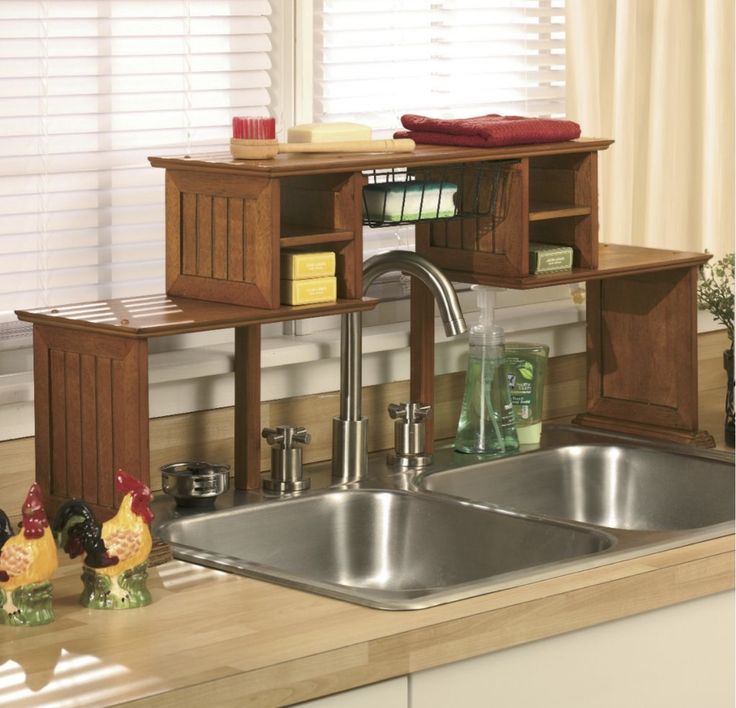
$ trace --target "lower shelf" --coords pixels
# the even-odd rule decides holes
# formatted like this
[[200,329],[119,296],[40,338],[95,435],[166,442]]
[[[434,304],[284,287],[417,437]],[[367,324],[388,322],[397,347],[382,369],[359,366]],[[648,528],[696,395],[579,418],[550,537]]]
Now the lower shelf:
[[339,299],[335,302],[296,306],[283,305],[274,309],[256,308],[173,296],[162,294],[109,300],[16,312],[20,320],[62,328],[113,334],[124,337],[143,338],[234,327],[262,324],[280,321],[369,310],[374,308],[378,301],[372,298],[350,299]]
[[[598,269],[575,268],[570,271],[546,274],[519,276],[507,276],[478,272],[471,273],[444,267],[440,257],[435,258],[433,253],[422,253],[441,267],[448,277],[457,282],[466,282],[515,289],[530,289],[562,284],[568,284],[611,277],[675,269],[705,263],[709,258],[709,254],[656,249],[633,246],[609,244],[599,244],[599,265]],[[446,249],[435,249],[439,252]]]

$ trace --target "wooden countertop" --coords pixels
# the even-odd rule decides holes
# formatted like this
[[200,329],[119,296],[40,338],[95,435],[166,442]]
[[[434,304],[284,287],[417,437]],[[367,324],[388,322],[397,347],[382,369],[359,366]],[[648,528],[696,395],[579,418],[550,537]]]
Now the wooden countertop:
[[43,627],[23,628],[0,627],[0,703],[16,706],[58,704],[73,697],[75,705],[113,705],[130,702],[137,706],[277,706],[302,701],[699,597],[734,588],[734,536],[728,536],[420,611],[395,612],[375,610],[173,560],[149,572],[154,604],[139,610],[106,612],[85,609],[78,605],[80,564],[74,561],[64,564],[53,584],[57,622]]

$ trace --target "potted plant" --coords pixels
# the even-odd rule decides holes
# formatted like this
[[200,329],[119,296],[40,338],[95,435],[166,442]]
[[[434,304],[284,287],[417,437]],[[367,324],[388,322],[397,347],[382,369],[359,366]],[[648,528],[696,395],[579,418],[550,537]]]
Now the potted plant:
[[715,320],[721,323],[726,327],[727,335],[730,341],[730,348],[724,352],[723,359],[728,381],[726,397],[725,440],[727,445],[734,448],[734,253],[730,253],[714,263],[707,263],[702,270],[702,279],[698,286],[698,303],[701,308],[709,311]]

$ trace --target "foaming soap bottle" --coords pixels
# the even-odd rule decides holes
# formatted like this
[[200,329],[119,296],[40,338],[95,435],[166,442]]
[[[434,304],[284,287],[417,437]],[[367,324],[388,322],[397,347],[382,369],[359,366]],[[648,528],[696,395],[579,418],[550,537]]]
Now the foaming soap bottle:
[[455,442],[455,451],[496,457],[518,451],[519,445],[505,364],[505,337],[503,329],[494,323],[495,289],[477,284],[474,288],[478,296],[479,320],[470,330],[468,364],[463,402]]

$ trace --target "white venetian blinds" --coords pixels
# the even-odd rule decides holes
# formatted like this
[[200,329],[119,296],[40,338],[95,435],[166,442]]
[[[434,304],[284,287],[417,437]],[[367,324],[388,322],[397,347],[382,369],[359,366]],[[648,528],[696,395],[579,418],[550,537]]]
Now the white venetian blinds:
[[564,115],[565,69],[564,38],[564,0],[370,0],[314,0],[318,9],[315,37],[315,120],[353,120],[369,124],[379,133],[398,128],[401,114],[410,112],[441,117],[464,117],[492,113],[559,117]]
[[148,166],[147,156],[226,148],[233,114],[265,115],[270,109],[272,20],[269,0],[1,0],[0,5],[0,323],[12,319],[14,309],[155,292],[163,289],[164,249],[163,172]]

